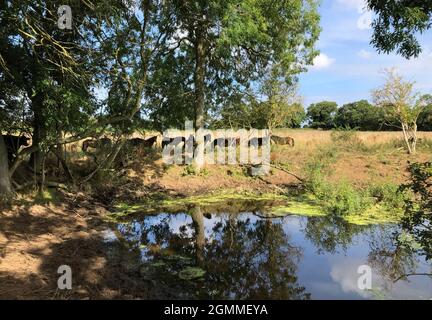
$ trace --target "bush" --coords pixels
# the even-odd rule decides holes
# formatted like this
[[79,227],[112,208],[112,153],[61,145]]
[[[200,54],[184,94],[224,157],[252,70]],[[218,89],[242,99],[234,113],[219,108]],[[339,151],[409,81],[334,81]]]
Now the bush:
[[356,131],[347,129],[347,130],[337,130],[332,131],[331,136],[332,142],[340,148],[346,149],[349,151],[353,150],[363,152],[367,152],[369,149],[364,143],[358,136]]
[[324,177],[324,172],[326,169],[326,165],[319,161],[307,163],[306,172],[307,177],[306,184],[306,189],[313,193],[322,204],[325,210],[325,211],[339,215],[344,215],[352,213],[357,213],[368,208],[372,203],[371,197],[366,192],[357,190],[349,183],[345,181],[333,183],[326,181]]
[[374,201],[381,203],[389,209],[401,209],[404,207],[405,201],[409,198],[409,194],[407,192],[400,190],[399,186],[389,183],[384,183],[386,184],[370,186],[369,190],[369,194],[376,200]]
[[314,162],[310,162],[306,164],[306,180],[305,185],[307,190],[311,192],[319,198],[321,194],[325,187],[325,181],[323,172],[326,168],[326,165],[319,161]]
[[349,183],[345,181],[329,185],[326,191],[325,207],[327,211],[339,215],[343,215],[355,213],[359,213],[369,208],[374,203],[368,193],[361,190],[357,190]]

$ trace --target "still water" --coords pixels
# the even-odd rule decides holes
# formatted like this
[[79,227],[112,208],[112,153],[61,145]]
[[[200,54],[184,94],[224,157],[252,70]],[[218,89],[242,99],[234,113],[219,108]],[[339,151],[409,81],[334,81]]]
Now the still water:
[[[265,217],[258,212],[221,212],[213,213],[197,206],[172,213],[163,212],[151,215],[136,215],[113,227],[113,232],[127,250],[119,258],[139,266],[139,278],[148,279],[163,297],[183,299],[432,299],[432,278],[421,273],[432,273],[432,263],[405,246],[397,245],[395,238],[400,231],[397,225],[377,225],[361,226],[348,223],[336,217],[307,217],[292,215],[274,218]],[[372,273],[372,289],[360,289],[358,285],[359,276],[358,268],[363,265],[370,266]]]

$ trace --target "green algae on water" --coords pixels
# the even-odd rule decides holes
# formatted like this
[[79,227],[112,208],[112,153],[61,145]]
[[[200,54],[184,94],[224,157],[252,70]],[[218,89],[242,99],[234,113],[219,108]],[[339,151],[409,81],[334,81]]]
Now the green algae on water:
[[[284,195],[272,194],[258,194],[239,193],[237,194],[227,193],[215,194],[195,196],[183,198],[174,198],[148,201],[141,204],[135,204],[131,205],[124,203],[118,204],[115,208],[115,212],[106,219],[112,222],[117,222],[130,215],[137,214],[156,214],[160,212],[174,213],[179,212],[188,212],[194,207],[198,206],[205,212],[211,213],[244,212],[259,212],[258,215],[267,218],[279,218],[292,215],[296,215],[308,217],[322,217],[332,214],[325,211],[318,201],[312,196],[308,195],[304,195],[300,197],[289,197]],[[384,206],[379,205],[375,205],[359,213],[354,213],[341,216],[341,218],[351,224],[359,225],[388,224],[399,223],[403,215],[402,210],[394,209],[390,210]]]

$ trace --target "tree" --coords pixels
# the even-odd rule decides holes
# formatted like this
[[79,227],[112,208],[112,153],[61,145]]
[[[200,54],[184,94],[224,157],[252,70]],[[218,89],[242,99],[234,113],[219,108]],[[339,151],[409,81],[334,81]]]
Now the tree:
[[387,1],[377,0],[367,0],[367,5],[375,14],[375,19],[372,24],[373,30],[372,44],[377,48],[379,52],[389,53],[395,51],[406,58],[417,57],[422,51],[421,46],[417,38],[418,35],[423,33],[432,27],[432,1],[391,0]]
[[380,128],[379,119],[379,115],[378,108],[372,105],[366,100],[362,100],[360,101],[351,103],[343,105],[342,107],[338,109],[335,118],[335,125],[338,127],[354,129],[365,130],[377,130]]
[[285,125],[284,123],[283,127],[290,128],[300,128],[303,123],[306,119],[306,113],[304,108],[302,104],[298,102],[297,102],[288,106],[288,115],[285,120]]
[[12,187],[10,178],[9,173],[8,159],[6,146],[3,137],[0,131],[0,199],[1,201],[1,197],[9,197],[12,192]]
[[307,112],[307,116],[310,121],[310,127],[315,128],[330,129],[334,127],[334,118],[337,111],[337,103],[335,102],[323,101],[309,106]]
[[[91,2],[71,2],[74,21],[73,30],[69,31],[60,30],[57,26],[58,1],[24,1],[16,2],[4,1],[0,2],[0,61],[0,109],[6,110],[8,117],[13,113],[13,103],[19,98],[29,107],[32,126],[33,145],[23,151],[9,170],[10,177],[26,154],[32,153],[30,161],[37,173],[43,173],[41,165],[48,152],[66,143],[76,141],[86,137],[99,135],[109,126],[120,136],[131,131],[141,109],[148,80],[149,70],[153,70],[155,59],[165,48],[164,43],[172,36],[174,22],[170,18],[169,6],[163,5],[164,1],[151,0],[129,1],[110,3],[104,0],[99,0]],[[122,147],[124,140],[120,138],[103,165],[110,166]],[[102,101],[95,92],[98,88],[108,91],[108,98]],[[62,138],[67,132],[73,137],[66,139]],[[105,110],[101,115],[95,111]],[[135,10],[129,10],[133,4]]]
[[257,107],[253,115],[258,119],[262,119],[261,121],[264,126],[264,129],[269,129],[270,133],[276,128],[285,127],[299,121],[301,123],[305,118],[301,119],[304,109],[298,101],[298,98],[295,86],[288,84],[282,79],[279,78],[276,72],[272,69],[269,74],[264,80],[260,91],[265,100],[257,104]]
[[399,122],[409,154],[413,154],[416,152],[417,136],[417,121],[419,116],[425,105],[424,99],[418,99],[418,93],[414,92],[415,82],[405,81],[402,76],[398,75],[393,68],[388,70],[385,70],[386,80],[385,84],[380,88],[376,89],[373,93],[375,103],[383,109],[385,118],[391,121],[395,119]]
[[[184,66],[180,78],[187,78],[189,86],[177,85],[180,92],[169,90],[167,94],[179,96],[184,94],[191,102],[184,105],[186,109],[192,104],[196,130],[206,126],[208,112],[217,110],[227,103],[241,91],[246,91],[267,72],[270,65],[278,65],[278,76],[289,82],[294,82],[297,74],[306,70],[306,66],[312,64],[314,57],[318,54],[314,47],[320,32],[317,0],[284,0],[280,1],[258,0],[241,1],[237,0],[220,1],[188,0],[176,0],[172,2],[173,17],[178,29],[177,34],[173,38],[171,55],[180,62],[177,66]],[[166,101],[174,101],[173,109],[179,109],[175,99],[166,98]],[[196,147],[198,155],[203,149],[203,145],[199,143]],[[199,163],[194,164],[199,170]]]
[[266,100],[260,101],[253,95],[250,95],[245,98],[238,97],[238,101],[233,102],[222,107],[219,113],[220,117],[211,125],[218,128],[226,128],[228,127],[236,129],[244,128],[267,129],[271,131],[276,128],[299,128],[306,118],[306,114],[304,108],[301,103],[297,102],[298,98],[296,97],[295,92],[290,89],[286,91],[280,87],[285,85],[279,82],[276,87],[270,92],[266,92],[271,96],[265,96],[265,92],[261,92]]
[[421,98],[424,102],[425,100],[426,106],[421,112],[418,119],[418,129],[421,131],[432,131],[432,95],[425,95]]
[[[83,46],[78,33],[72,32],[64,32],[57,27],[57,17],[58,1],[22,1],[18,2],[2,1],[0,5],[1,9],[0,55],[4,65],[0,72],[1,86],[0,91],[4,92],[5,88],[12,88],[19,93],[19,97],[27,103],[31,111],[32,133],[34,150],[31,155],[31,163],[36,172],[40,172],[43,157],[48,148],[46,142],[57,139],[60,131],[59,124],[66,124],[71,125],[81,121],[80,116],[84,119],[91,103],[89,89],[92,79],[88,77],[91,67],[89,50]],[[74,16],[78,21],[87,15],[86,10],[77,5],[73,7]]]
[[268,64],[277,63],[279,75],[290,81],[293,76],[304,70],[306,66],[312,62],[317,53],[313,46],[319,35],[319,16],[317,12],[317,2],[313,0],[303,1],[283,1],[253,0],[243,1],[233,0],[221,2],[197,0],[192,1],[178,0],[173,3],[180,35],[177,40],[178,48],[178,56],[187,56],[194,64],[193,74],[194,84],[195,125],[197,129],[204,126],[206,113],[210,105],[217,103],[219,95],[225,97],[231,90],[244,86],[249,86],[251,82],[260,78],[266,71]]

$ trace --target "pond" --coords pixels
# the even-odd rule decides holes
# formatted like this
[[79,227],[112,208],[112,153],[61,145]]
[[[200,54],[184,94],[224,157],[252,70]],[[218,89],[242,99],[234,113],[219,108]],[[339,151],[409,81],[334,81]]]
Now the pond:
[[[113,224],[111,238],[107,238],[108,243],[121,243],[123,251],[112,250],[113,256],[135,266],[141,279],[147,279],[158,292],[158,297],[181,299],[432,299],[432,277],[421,274],[432,273],[431,263],[408,247],[397,243],[396,237],[401,234],[397,224],[379,224],[357,225],[333,216],[301,216],[290,213],[284,216],[267,216],[264,210],[241,208],[225,205],[216,209],[194,205],[175,210],[133,215]],[[364,275],[358,267],[367,265],[371,271],[371,288],[358,287],[359,278]]]

